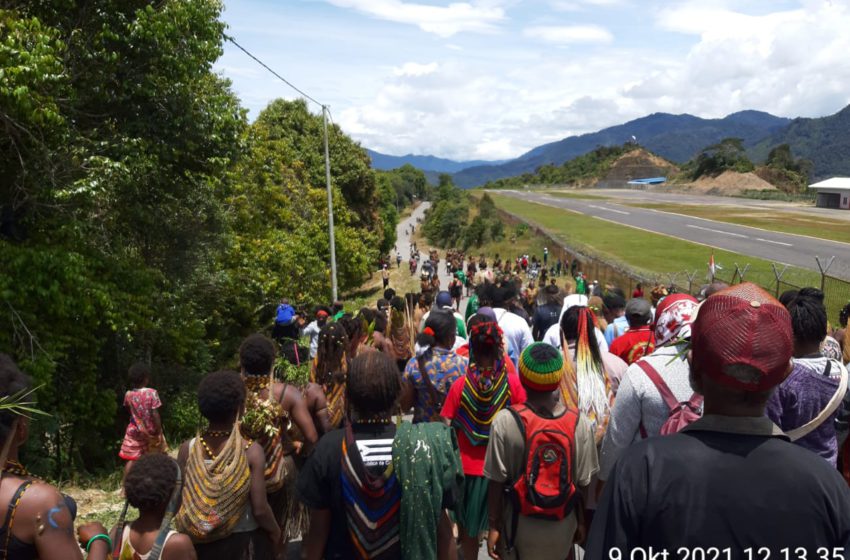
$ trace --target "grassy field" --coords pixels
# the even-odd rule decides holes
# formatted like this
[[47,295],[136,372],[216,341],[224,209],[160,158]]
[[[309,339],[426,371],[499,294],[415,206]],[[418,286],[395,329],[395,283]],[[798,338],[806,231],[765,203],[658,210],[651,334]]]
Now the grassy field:
[[625,203],[625,205],[687,215],[712,220],[791,234],[802,235],[848,243],[850,243],[850,222],[843,220],[832,220],[819,216],[808,216],[798,213],[778,212],[749,209],[743,209],[731,206],[710,206],[667,204]]
[[[703,279],[711,251],[709,247],[621,225],[561,209],[553,208],[500,195],[491,194],[497,206],[542,227],[567,245],[611,263],[615,263],[646,276],[654,276],[684,271],[699,271],[698,278]],[[769,261],[715,249],[715,261],[724,269],[720,275],[724,278],[731,276],[736,264],[750,266],[745,278],[773,290],[775,278]],[[819,275],[813,271],[789,267],[782,280],[800,285],[819,285]]]

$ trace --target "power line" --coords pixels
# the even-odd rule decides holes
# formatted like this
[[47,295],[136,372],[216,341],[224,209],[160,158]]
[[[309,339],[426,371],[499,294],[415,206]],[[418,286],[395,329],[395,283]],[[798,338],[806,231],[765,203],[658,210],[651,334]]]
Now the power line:
[[266,64],[242,46],[232,37],[225,34],[224,37],[251,58],[280,80],[299,93],[303,96],[321,107],[325,108],[325,104],[321,103],[286,79],[276,72]]

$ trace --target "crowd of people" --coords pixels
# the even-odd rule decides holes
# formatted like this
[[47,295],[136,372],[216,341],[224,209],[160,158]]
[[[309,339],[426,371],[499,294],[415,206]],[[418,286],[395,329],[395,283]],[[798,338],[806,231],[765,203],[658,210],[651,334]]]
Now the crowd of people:
[[[76,505],[53,486],[28,474],[17,453],[27,436],[28,416],[14,408],[0,410],[0,436],[5,462],[0,488],[0,507],[9,504],[0,539],[5,558],[16,560],[114,557],[120,560],[280,559],[286,544],[300,535],[305,559],[475,559],[483,542],[493,559],[565,560],[580,548],[589,559],[626,560],[633,551],[719,550],[718,558],[765,559],[791,549],[794,558],[844,558],[850,539],[850,455],[846,442],[850,424],[848,304],[832,326],[820,290],[809,288],[783,294],[778,301],[753,284],[704,286],[698,298],[654,287],[646,298],[640,286],[629,296],[616,286],[589,282],[577,270],[559,287],[560,261],[550,274],[549,251],[542,258],[469,259],[455,250],[446,258],[453,280],[446,290],[428,280],[418,297],[401,297],[388,287],[375,306],[348,313],[341,302],[318,307],[306,318],[284,299],[276,312],[272,337],[250,334],[239,347],[238,368],[207,373],[197,389],[197,403],[206,425],[170,457],[149,368],[142,362],[130,367],[124,405],[131,417],[119,455],[126,463],[123,484],[127,504],[139,510],[135,521],[123,517],[111,531],[97,523],[74,528]],[[11,400],[33,384],[8,356],[0,355],[0,395]],[[280,355],[310,363],[310,382],[296,386],[275,376],[275,359]],[[306,339],[307,355],[291,356],[280,341]]]

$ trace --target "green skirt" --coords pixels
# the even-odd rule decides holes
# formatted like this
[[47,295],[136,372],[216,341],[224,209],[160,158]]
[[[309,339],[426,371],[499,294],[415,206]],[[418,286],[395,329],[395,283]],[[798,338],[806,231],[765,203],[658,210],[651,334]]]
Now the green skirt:
[[468,476],[464,477],[461,500],[456,513],[458,523],[466,534],[475,537],[479,536],[488,529],[487,500],[488,486],[489,480],[482,476]]

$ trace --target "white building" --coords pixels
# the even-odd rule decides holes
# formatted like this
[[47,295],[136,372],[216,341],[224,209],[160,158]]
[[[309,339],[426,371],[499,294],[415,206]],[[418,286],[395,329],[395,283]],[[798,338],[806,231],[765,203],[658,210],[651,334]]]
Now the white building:
[[821,208],[850,209],[850,178],[840,177],[835,177],[808,186],[809,188],[815,190],[817,194],[816,206]]

